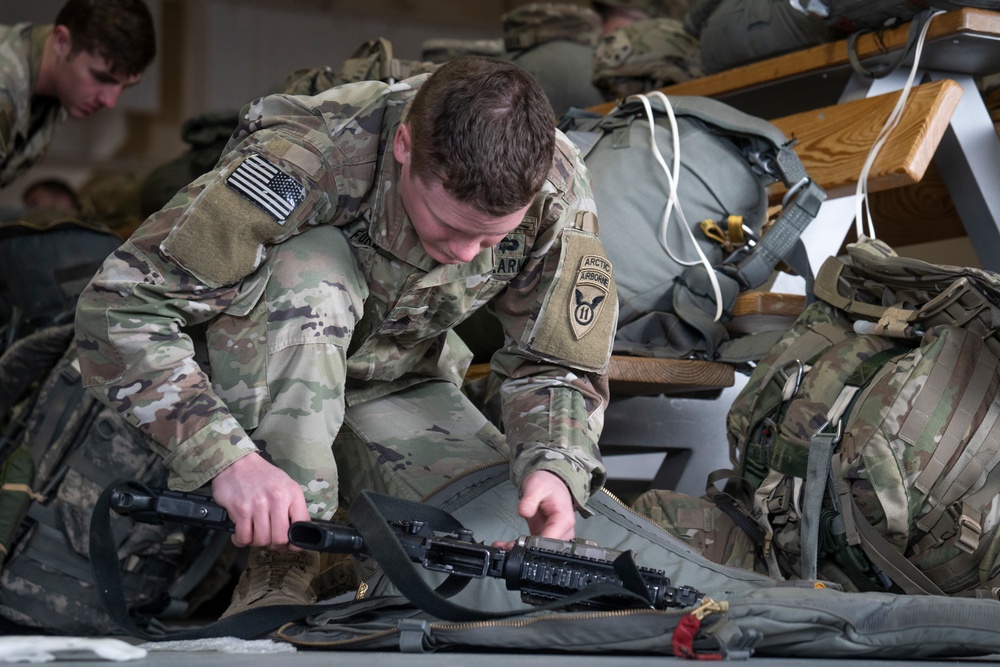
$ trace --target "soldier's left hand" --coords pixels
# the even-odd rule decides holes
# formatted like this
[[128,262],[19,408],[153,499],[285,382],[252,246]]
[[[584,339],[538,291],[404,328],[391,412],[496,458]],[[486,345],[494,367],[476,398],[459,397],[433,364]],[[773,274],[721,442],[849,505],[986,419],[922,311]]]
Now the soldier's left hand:
[[[567,541],[573,539],[575,534],[575,513],[571,496],[564,482],[555,474],[545,471],[534,471],[523,480],[521,497],[518,507],[518,512],[527,522],[532,535]],[[495,542],[494,546],[510,550],[513,546],[513,542]]]

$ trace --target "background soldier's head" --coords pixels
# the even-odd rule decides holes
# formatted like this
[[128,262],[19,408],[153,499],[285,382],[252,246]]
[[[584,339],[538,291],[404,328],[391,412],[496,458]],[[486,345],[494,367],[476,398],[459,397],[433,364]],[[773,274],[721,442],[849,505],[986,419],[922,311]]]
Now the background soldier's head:
[[114,107],[123,90],[137,83],[155,55],[155,32],[150,12],[142,0],[69,0],[57,15],[52,33],[48,38],[35,94],[57,98],[71,117],[82,118],[102,109]]

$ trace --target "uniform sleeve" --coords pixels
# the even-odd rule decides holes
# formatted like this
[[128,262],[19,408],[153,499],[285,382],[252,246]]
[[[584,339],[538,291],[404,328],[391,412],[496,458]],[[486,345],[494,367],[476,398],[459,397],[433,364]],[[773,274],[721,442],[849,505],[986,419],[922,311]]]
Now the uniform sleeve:
[[[183,491],[197,489],[234,461],[257,448],[212,388],[211,382],[196,361],[191,333],[197,326],[233,309],[248,310],[244,288],[267,255],[269,247],[306,225],[321,223],[328,217],[337,190],[322,153],[304,122],[274,121],[233,142],[216,169],[187,186],[166,207],[146,220],[129,241],[111,255],[80,296],[77,313],[77,345],[85,387],[150,436],[171,471],[170,485]],[[248,196],[241,185],[249,178],[251,169],[262,172],[272,194]]]
[[606,374],[617,318],[617,304],[612,267],[598,239],[597,218],[588,175],[576,152],[562,136],[547,191],[537,199],[528,214],[540,227],[526,265],[492,305],[506,332],[506,346],[494,355],[491,368],[503,378],[501,392],[505,433],[512,450],[512,480],[518,487],[529,473],[542,469],[558,475],[567,485],[580,512],[591,494],[602,486],[606,476],[598,445],[609,395]]
[[[16,104],[11,94],[11,90],[0,89],[0,173],[4,172],[13,150],[14,136],[14,129],[16,109]],[[0,186],[6,185],[6,182],[0,182]]]

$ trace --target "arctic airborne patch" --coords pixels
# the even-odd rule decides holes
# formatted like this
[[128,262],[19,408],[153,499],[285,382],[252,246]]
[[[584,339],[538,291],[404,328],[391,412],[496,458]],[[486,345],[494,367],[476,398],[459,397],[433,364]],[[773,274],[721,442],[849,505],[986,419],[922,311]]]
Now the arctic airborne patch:
[[273,217],[279,224],[283,224],[294,210],[305,199],[305,189],[297,180],[258,155],[251,155],[238,165],[226,180],[227,185],[234,189]]
[[612,263],[600,255],[586,255],[582,257],[574,289],[574,295],[569,307],[571,325],[578,341],[592,329],[609,294],[612,286]]

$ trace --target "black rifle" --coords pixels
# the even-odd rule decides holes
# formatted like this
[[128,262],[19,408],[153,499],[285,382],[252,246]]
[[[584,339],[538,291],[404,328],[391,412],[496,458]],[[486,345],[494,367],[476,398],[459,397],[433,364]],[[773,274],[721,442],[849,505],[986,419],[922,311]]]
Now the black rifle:
[[[643,590],[650,606],[656,609],[691,607],[704,596],[691,586],[674,587],[663,571],[633,565],[630,553],[605,548],[586,540],[565,541],[533,536],[520,536],[511,551],[475,542],[471,531],[465,530],[446,536],[437,536],[428,524],[418,521],[398,521],[388,523],[410,560],[430,571],[473,578],[502,578],[508,590],[519,590],[524,603],[539,605],[563,599],[594,584],[625,586],[623,582],[637,575],[640,579],[630,581],[629,590]],[[234,527],[225,510],[205,496],[150,488],[127,481],[116,488],[111,495],[111,507],[117,513],[145,523],[173,522],[231,531]],[[290,544],[308,550],[369,556],[364,539],[355,529],[345,524],[318,520],[293,522],[288,533]],[[624,606],[603,598],[586,600],[580,604],[587,607],[618,608]]]

